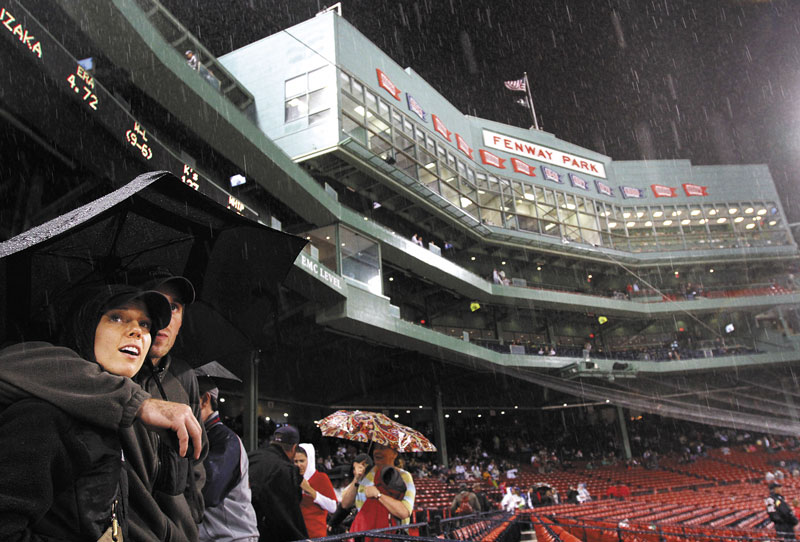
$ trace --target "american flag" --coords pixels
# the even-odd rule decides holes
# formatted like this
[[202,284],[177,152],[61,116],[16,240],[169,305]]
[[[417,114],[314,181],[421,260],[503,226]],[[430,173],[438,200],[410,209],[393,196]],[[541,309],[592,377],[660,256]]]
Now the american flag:
[[511,81],[505,81],[504,84],[507,89],[514,91],[526,91],[527,89],[525,78]]

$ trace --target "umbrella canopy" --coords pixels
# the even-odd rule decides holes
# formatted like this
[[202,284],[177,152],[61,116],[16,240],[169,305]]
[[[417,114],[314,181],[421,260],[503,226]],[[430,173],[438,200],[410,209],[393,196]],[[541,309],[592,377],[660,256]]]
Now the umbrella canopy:
[[[107,282],[123,282],[129,271],[151,267],[165,267],[192,280],[198,293],[198,299],[188,312],[189,319],[194,312],[203,326],[185,324],[181,336],[192,334],[192,341],[182,341],[195,347],[188,359],[196,364],[214,359],[221,359],[233,349],[250,350],[269,343],[269,338],[261,337],[252,321],[264,300],[274,295],[306,241],[262,225],[228,210],[185,184],[167,171],[141,175],[118,190],[0,244],[0,343],[9,340],[49,339],[59,326],[59,319],[79,285]],[[223,352],[215,351],[215,345],[222,345]]]
[[413,429],[392,420],[383,414],[367,411],[354,411],[340,410],[314,423],[320,428],[323,436],[341,438],[358,442],[373,442],[396,449],[401,452],[435,452],[436,448],[425,436]]
[[240,378],[226,368],[217,361],[212,361],[194,369],[195,373],[198,377],[203,376],[212,378],[216,380],[230,380],[236,382],[242,382]]

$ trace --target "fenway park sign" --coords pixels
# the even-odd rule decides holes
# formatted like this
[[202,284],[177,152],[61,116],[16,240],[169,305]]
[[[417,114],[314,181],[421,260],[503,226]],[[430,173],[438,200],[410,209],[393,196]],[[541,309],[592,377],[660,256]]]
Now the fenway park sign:
[[606,179],[606,174],[603,163],[515,138],[483,129],[483,143],[487,147],[529,158],[552,165]]

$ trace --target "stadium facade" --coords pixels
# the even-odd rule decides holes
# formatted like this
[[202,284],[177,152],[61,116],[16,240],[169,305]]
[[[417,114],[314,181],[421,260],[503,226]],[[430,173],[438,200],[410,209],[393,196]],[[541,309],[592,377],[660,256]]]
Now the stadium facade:
[[[411,69],[400,67],[335,12],[328,12],[217,59],[155,0],[100,2],[7,1],[3,4],[2,51],[12,76],[3,85],[4,238],[151,169],[166,169],[234,211],[310,240],[287,280],[285,292],[253,327],[251,351],[234,351],[222,361],[247,378],[245,402],[251,446],[256,414],[297,408],[364,407],[384,409],[425,406],[441,443],[448,408],[507,405],[543,409],[551,392],[576,396],[593,405],[608,404],[699,421],[789,433],[798,427],[794,406],[778,414],[760,401],[777,392],[789,406],[796,388],[785,373],[798,361],[798,297],[794,283],[798,250],[767,166],[696,166],[686,161],[619,161],[545,133],[465,115]],[[388,374],[416,377],[393,389],[385,389]],[[733,423],[731,406],[738,398],[731,388],[746,394],[754,404],[738,401]],[[303,375],[316,374],[318,382],[300,387]],[[745,374],[750,388],[735,380]],[[525,96],[509,89],[508,99]]]

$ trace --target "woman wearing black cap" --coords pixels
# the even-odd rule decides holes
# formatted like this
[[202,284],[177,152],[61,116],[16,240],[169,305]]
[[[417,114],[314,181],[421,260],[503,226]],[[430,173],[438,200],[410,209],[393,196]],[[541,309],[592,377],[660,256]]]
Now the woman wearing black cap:
[[[5,468],[0,480],[0,540],[76,539],[118,541],[126,536],[125,503],[127,491],[118,432],[83,423],[41,399],[23,399],[0,411],[0,462]],[[170,308],[166,298],[156,292],[143,292],[132,287],[112,285],[88,290],[66,320],[59,345],[72,351],[45,343],[24,343],[14,347],[33,364],[40,356],[78,356],[97,364],[110,374],[131,377],[137,373],[146,359],[155,333],[169,322]],[[77,393],[74,401],[81,401]]]

